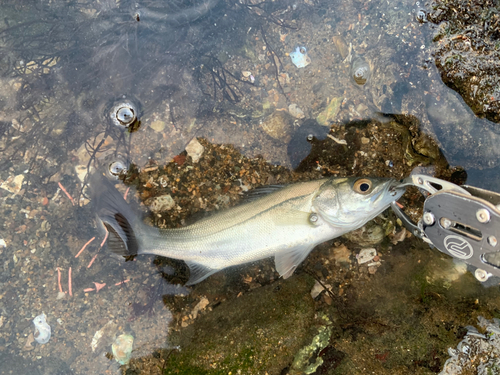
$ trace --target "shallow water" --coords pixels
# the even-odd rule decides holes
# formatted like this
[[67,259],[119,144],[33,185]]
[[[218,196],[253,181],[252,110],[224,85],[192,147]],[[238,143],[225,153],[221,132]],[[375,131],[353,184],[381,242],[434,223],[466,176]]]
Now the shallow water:
[[[410,2],[361,1],[320,1],[236,2],[220,0],[164,2],[59,2],[3,2],[0,29],[0,159],[1,236],[6,246],[0,248],[0,352],[1,372],[81,374],[120,373],[120,365],[113,359],[111,344],[121,333],[134,336],[131,373],[231,373],[301,373],[299,353],[320,331],[326,344],[314,352],[324,360],[309,373],[358,373],[367,369],[379,373],[438,373],[448,355],[447,346],[456,346],[466,325],[475,323],[477,316],[498,316],[498,286],[486,289],[443,255],[411,237],[394,245],[387,238],[376,246],[382,265],[371,269],[356,262],[355,256],[365,245],[358,237],[340,238],[316,249],[292,279],[279,281],[269,260],[221,272],[189,290],[179,285],[187,280],[184,264],[144,256],[125,263],[100,246],[105,234],[97,227],[84,185],[87,169],[108,170],[117,160],[130,170],[125,182],[132,187],[128,201],[152,207],[157,196],[170,194],[176,206],[148,216],[151,223],[164,227],[183,226],[195,213],[222,208],[239,201],[239,193],[247,188],[330,176],[367,175],[404,178],[418,165],[433,166],[439,177],[454,178],[467,184],[498,190],[498,125],[475,116],[458,94],[444,85],[432,60],[434,24],[419,22],[415,15],[425,6]],[[35,341],[33,319],[44,312],[51,327],[51,339],[43,346]],[[182,152],[195,136],[204,148],[199,162]],[[299,47],[310,59],[306,67],[296,68],[289,55]],[[317,278],[332,290],[313,299],[309,293]],[[123,119],[124,113],[136,116],[128,130],[113,122],[113,116]],[[402,233],[392,213],[374,225],[386,230],[390,224]],[[416,212],[422,203],[415,194],[406,201]],[[239,311],[253,310],[263,317],[247,320]],[[344,243],[349,257],[341,261],[337,254]],[[128,187],[119,182],[118,187],[123,194]],[[362,80],[354,73],[362,66]],[[99,330],[103,336],[91,345]],[[82,246],[95,237],[80,254]]]

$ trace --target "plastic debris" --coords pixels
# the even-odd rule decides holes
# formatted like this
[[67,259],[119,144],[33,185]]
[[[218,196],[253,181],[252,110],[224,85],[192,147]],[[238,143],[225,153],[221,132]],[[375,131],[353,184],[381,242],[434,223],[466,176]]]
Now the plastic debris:
[[305,47],[297,47],[294,51],[289,54],[292,60],[292,63],[298,68],[303,68],[310,64],[311,60],[307,54],[307,51]]
[[114,339],[118,326],[113,320],[109,320],[100,330],[96,331],[93,338],[91,342],[91,346],[92,352],[99,352],[106,346],[112,343]]
[[36,328],[34,337],[36,341],[40,344],[46,344],[49,340],[51,336],[51,328],[46,321],[46,316],[43,312],[42,314],[34,318],[33,322]]

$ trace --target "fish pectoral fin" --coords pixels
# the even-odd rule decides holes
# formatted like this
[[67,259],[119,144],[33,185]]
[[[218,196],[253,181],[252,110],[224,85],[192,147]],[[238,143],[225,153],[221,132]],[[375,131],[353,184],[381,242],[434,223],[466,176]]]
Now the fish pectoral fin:
[[314,247],[308,244],[283,250],[275,254],[275,265],[276,269],[281,276],[285,279],[291,276],[297,267],[307,256]]
[[190,270],[190,277],[185,285],[192,285],[200,282],[211,275],[219,271],[219,269],[214,269],[201,264],[194,261],[184,261],[188,266]]
[[309,217],[311,213],[298,210],[290,209],[280,209],[275,211],[275,213],[272,218],[273,223],[278,226],[306,225],[310,225]]

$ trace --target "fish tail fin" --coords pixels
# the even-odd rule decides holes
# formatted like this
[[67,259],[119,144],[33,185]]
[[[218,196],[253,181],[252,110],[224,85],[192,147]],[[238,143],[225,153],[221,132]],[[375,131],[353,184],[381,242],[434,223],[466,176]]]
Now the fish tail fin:
[[97,217],[108,231],[109,235],[107,240],[108,248],[114,253],[125,257],[139,254],[141,252],[139,239],[137,235],[141,232],[141,224],[138,213],[134,212],[111,182],[100,173],[95,173],[91,176],[90,183],[90,187],[92,202],[97,212]]

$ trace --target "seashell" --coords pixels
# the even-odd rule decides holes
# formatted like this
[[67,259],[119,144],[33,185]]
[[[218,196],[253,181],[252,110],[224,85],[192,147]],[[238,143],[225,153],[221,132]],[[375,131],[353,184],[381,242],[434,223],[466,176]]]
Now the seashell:
[[359,85],[365,85],[370,77],[370,67],[368,63],[365,59],[360,56],[356,56],[352,61],[351,70],[351,75],[355,82]]
[[110,163],[106,172],[107,176],[111,179],[115,179],[115,180],[119,179],[120,175],[126,174],[128,171],[129,163],[126,162],[124,158],[118,156],[116,159],[111,162]]
[[118,337],[112,345],[112,352],[116,361],[122,365],[126,364],[130,361],[134,338],[133,336],[127,334],[123,334]]
[[425,8],[421,7],[419,2],[416,3],[416,8],[413,9],[412,12],[416,21],[417,21],[420,23],[426,23],[428,22],[427,15],[427,10],[426,12]]
[[140,112],[140,108],[137,102],[134,101],[125,97],[115,102],[109,107],[107,116],[106,116],[109,120],[110,124],[117,126],[123,129],[123,130],[128,129],[131,131],[136,130],[140,123],[138,119]]
[[298,68],[303,68],[310,64],[311,60],[307,54],[307,51],[305,47],[297,47],[294,51],[289,54],[292,60],[292,63]]
[[43,312],[42,314],[34,318],[33,322],[35,326],[36,330],[35,331],[35,340],[40,344],[46,344],[49,340],[51,336],[51,328],[46,321],[46,316]]

